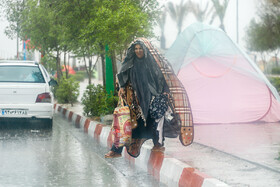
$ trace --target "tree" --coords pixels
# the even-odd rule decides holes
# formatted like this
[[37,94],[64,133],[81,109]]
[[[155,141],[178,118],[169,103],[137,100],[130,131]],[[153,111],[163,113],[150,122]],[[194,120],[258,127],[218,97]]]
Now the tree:
[[155,19],[156,12],[154,9],[157,5],[155,0],[150,1],[144,0],[127,0],[123,1],[119,0],[112,1],[108,0],[99,0],[95,1],[87,0],[83,1],[77,0],[66,0],[60,10],[64,16],[64,22],[67,26],[67,32],[69,36],[76,36],[74,37],[68,37],[66,41],[73,52],[78,56],[88,59],[89,63],[86,68],[89,78],[89,82],[91,85],[91,75],[97,61],[93,62],[93,56],[100,56],[101,58],[103,68],[103,83],[105,83],[105,46],[110,46],[107,55],[111,56],[114,69],[114,78],[116,73],[116,54],[123,54],[123,51],[135,36],[150,36],[152,32],[152,23]]
[[252,20],[250,23],[249,29],[247,30],[246,45],[248,46],[246,46],[250,51],[254,51],[260,54],[261,56],[264,67],[266,66],[265,63],[266,60],[265,59],[267,49],[270,44],[270,42],[265,38],[269,38],[266,31],[266,28],[261,25],[258,25],[255,20]]
[[166,49],[166,41],[164,33],[165,29],[166,17],[166,8],[164,8],[158,20],[157,21],[158,24],[160,28],[161,32],[160,43],[161,49]]
[[274,5],[279,6],[280,2],[280,0],[267,0],[267,2],[272,3]]
[[60,60],[61,62],[60,56],[64,46],[60,44],[62,44],[64,29],[61,19],[62,16],[55,10],[54,2],[46,0],[38,2],[37,1],[29,0],[27,3],[27,8],[23,12],[24,19],[21,34],[22,37],[25,36],[29,38],[35,49],[36,49],[56,59],[56,63],[57,75],[59,81],[62,75]]
[[[2,0],[0,1],[1,5],[0,7],[3,9],[5,14],[4,14],[6,18],[9,23],[9,26],[5,28],[5,34],[11,39],[12,39],[16,38],[17,44],[17,59],[19,59],[19,34],[21,30],[23,20],[22,13],[26,6],[26,2],[23,0]],[[27,38],[23,38],[21,39],[25,39]]]
[[199,5],[198,3],[191,1],[190,2],[191,12],[193,13],[197,21],[201,22],[205,22],[207,18],[211,17],[210,21],[209,19],[209,24],[212,24],[213,20],[214,20],[213,7],[209,9],[209,2],[207,2],[204,8]]
[[224,20],[226,13],[227,8],[228,6],[229,0],[222,0],[222,3],[220,3],[220,0],[211,0],[213,4],[215,11],[215,15],[218,16],[218,17],[220,21],[220,28],[224,31],[225,31]]
[[73,53],[78,57],[83,57],[84,61],[89,63],[85,63],[89,84],[91,84],[92,77],[93,71],[97,62],[97,61],[93,62],[93,58],[99,54],[98,48],[95,44],[95,37],[93,33],[90,35],[85,34],[84,31],[88,29],[88,25],[91,20],[95,19],[94,13],[98,8],[96,1],[84,0],[86,1],[74,0],[67,0],[60,3],[59,11],[63,17],[63,21],[65,25],[65,37],[63,41],[64,45],[67,45],[69,50]]
[[[60,58],[62,52],[65,56],[71,52],[75,56],[82,57],[90,62],[86,68],[89,78],[90,83],[93,69],[96,63],[92,61],[94,56],[101,56],[101,59],[104,59],[105,51],[105,46],[109,47],[107,54],[111,56],[114,69],[114,78],[116,73],[116,61],[118,56],[121,57],[128,44],[137,36],[143,36],[148,37],[153,35],[152,28],[157,16],[157,0],[94,0],[66,0],[62,1],[56,0],[24,0],[26,6],[20,13],[20,37],[30,39],[33,46],[43,54],[56,59],[56,66],[58,79],[62,77]],[[15,27],[11,29],[15,32]],[[63,64],[66,65],[66,59]],[[12,14],[16,17],[15,13]]]
[[[260,20],[261,21],[257,22],[254,20],[252,20],[246,34],[247,38],[247,47],[252,50],[260,53],[269,52],[274,52],[275,56],[275,60],[276,59],[279,52],[280,46],[280,2],[275,0],[265,0],[259,5],[261,5],[259,9],[259,16]],[[277,59],[276,61],[276,65],[278,65]]]
[[150,3],[156,1],[143,1],[121,0],[109,1],[111,0],[102,0],[97,5],[98,9],[95,10],[92,14],[93,20],[92,18],[87,27],[82,32],[83,35],[87,36],[87,40],[91,41],[94,45],[98,52],[102,54],[102,49],[98,47],[102,46],[103,47],[108,46],[109,50],[107,53],[111,58],[113,67],[114,85],[116,81],[115,76],[117,72],[116,67],[117,53],[122,54],[127,47],[130,42],[137,36],[139,37],[143,36],[147,37],[152,35],[152,26],[155,20],[156,14],[152,11],[148,5],[152,5]]
[[180,34],[182,29],[184,18],[188,15],[190,6],[188,1],[184,3],[184,0],[181,0],[180,4],[178,5],[174,5],[174,3],[170,2],[167,3],[168,11],[172,19],[176,22],[178,31],[178,34]]

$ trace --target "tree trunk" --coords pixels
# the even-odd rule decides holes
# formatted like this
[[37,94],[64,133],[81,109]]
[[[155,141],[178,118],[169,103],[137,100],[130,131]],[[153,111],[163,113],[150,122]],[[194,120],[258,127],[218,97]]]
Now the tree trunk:
[[278,56],[276,52],[275,54],[275,59],[276,67],[278,67],[278,61],[277,56]]
[[69,77],[67,66],[66,59],[66,53],[64,50],[64,65],[66,77],[67,80]]
[[[67,54],[68,58],[66,59],[66,63],[69,68],[70,68],[70,54],[68,52],[68,56]],[[68,69],[67,73],[69,74],[69,70],[71,69]],[[73,67],[72,66],[72,68],[73,68]]]
[[161,34],[161,38],[160,41],[161,39],[160,46],[161,44],[161,49],[166,49],[166,42],[164,34],[164,32],[162,32]]
[[264,54],[262,52],[261,54],[261,59],[263,63],[264,67],[264,73],[268,73],[268,71],[265,65],[266,63],[266,59]]
[[221,22],[220,27],[225,33],[225,28],[223,23]]
[[166,41],[164,33],[165,29],[166,17],[166,11],[165,9],[162,13],[162,15],[159,21],[160,28],[161,30],[161,36],[160,43],[161,49],[166,49]]
[[60,60],[60,54],[58,49],[57,48],[56,62],[57,74],[58,82],[60,82],[62,73],[61,69]]
[[113,78],[114,90],[116,93],[117,88],[116,90],[116,81],[117,67],[116,62],[117,64],[116,59],[115,52],[116,51],[112,50],[111,55],[112,64],[113,72]]
[[102,53],[101,55],[102,69],[102,79],[104,88],[106,89],[106,72],[105,61],[105,57]]
[[17,31],[17,39],[16,38],[17,42],[16,40],[17,44],[16,43],[17,46],[17,60],[19,60],[19,36],[18,35],[19,35]]
[[86,56],[89,60],[89,65],[91,60],[90,57],[85,55],[84,53],[83,56],[84,59],[86,72],[88,76],[90,82],[91,77],[90,79],[90,76],[89,69],[86,64]]
[[88,79],[89,77],[88,84],[91,85],[92,83],[92,57],[89,57],[89,61],[88,74]]
[[[102,70],[102,79],[104,88],[106,89],[106,71],[105,60],[105,56],[102,52],[100,55],[101,56]],[[100,48],[101,48],[104,53],[105,51],[105,47],[100,44]]]

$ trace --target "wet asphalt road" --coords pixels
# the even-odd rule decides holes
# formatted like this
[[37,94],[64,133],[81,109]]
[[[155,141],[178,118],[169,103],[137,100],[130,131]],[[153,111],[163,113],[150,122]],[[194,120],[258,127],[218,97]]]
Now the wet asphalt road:
[[[80,130],[67,123],[68,122],[58,115],[55,115],[54,122],[52,130],[29,127],[21,128],[22,125],[27,126],[28,122],[21,123],[20,125],[18,121],[5,123],[4,126],[0,121],[0,186],[84,186],[165,186],[160,184],[150,175],[146,172],[129,164],[127,160],[123,158],[113,159],[104,159],[104,155],[108,150],[108,148],[101,147],[94,139],[86,135]],[[10,126],[10,128],[5,127]]]

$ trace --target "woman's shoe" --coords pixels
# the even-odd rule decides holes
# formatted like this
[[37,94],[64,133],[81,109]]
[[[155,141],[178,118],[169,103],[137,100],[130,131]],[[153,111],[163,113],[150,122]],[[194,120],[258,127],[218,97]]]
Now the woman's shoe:
[[127,153],[131,156],[135,158],[137,158],[140,154],[142,144],[147,140],[143,138],[141,139],[134,139],[132,138],[131,142],[127,150]]
[[105,158],[117,158],[123,156],[119,153],[117,153],[113,151],[109,151],[106,155],[105,153]]

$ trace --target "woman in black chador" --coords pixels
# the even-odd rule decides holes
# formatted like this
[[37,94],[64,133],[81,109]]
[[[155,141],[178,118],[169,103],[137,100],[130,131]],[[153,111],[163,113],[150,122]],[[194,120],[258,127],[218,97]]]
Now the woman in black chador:
[[[131,156],[136,157],[140,154],[141,147],[145,140],[152,139],[154,146],[152,151],[164,151],[164,136],[169,137],[177,137],[180,132],[181,121],[180,116],[175,112],[176,106],[176,102],[173,101],[173,94],[169,88],[173,84],[170,75],[164,75],[163,70],[172,70],[163,57],[152,54],[153,48],[146,39],[141,38],[134,41],[128,49],[126,57],[117,76],[120,88],[119,93],[128,105],[130,110],[132,125],[132,140],[130,145],[126,147],[128,152]],[[120,157],[123,147],[117,147],[113,145],[110,151],[104,156],[108,158]],[[177,78],[172,71],[171,74]]]

